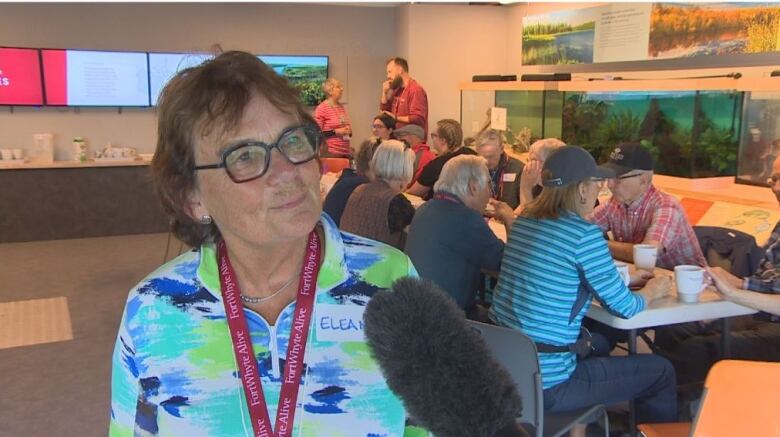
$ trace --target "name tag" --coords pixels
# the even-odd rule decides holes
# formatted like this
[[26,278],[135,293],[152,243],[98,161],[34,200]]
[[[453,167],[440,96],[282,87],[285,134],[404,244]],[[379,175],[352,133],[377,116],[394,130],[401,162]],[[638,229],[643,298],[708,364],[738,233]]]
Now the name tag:
[[503,182],[513,182],[516,180],[517,176],[517,174],[515,173],[505,173],[503,176]]
[[342,305],[325,304],[316,306],[315,321],[316,337],[318,341],[349,342],[365,342],[364,331],[363,313],[366,307],[351,305]]

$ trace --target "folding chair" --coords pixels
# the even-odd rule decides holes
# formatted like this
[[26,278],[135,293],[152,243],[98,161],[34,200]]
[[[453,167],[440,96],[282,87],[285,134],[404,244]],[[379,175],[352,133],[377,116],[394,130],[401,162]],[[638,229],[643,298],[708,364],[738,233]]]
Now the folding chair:
[[536,437],[556,437],[566,435],[575,425],[590,423],[602,418],[606,437],[610,436],[606,410],[602,404],[562,414],[545,414],[543,404],[543,392],[537,351],[534,342],[521,331],[472,321],[467,321],[471,329],[479,332],[496,360],[508,371],[516,384],[523,402],[522,415],[517,419]]

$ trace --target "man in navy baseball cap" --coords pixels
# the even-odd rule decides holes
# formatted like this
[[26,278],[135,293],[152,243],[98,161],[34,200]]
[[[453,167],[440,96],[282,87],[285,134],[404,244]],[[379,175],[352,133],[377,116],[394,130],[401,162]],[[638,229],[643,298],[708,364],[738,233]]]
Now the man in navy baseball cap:
[[705,266],[706,262],[695,235],[682,207],[677,199],[656,189],[652,184],[654,160],[650,152],[639,143],[623,143],[616,146],[603,166],[615,170],[616,176],[608,184],[613,196],[609,201],[595,209],[590,220],[601,227],[604,232],[611,233],[612,241],[608,242],[614,258],[633,263],[633,245],[638,244],[652,244],[658,248],[657,259],[657,266],[668,269],[684,264]]

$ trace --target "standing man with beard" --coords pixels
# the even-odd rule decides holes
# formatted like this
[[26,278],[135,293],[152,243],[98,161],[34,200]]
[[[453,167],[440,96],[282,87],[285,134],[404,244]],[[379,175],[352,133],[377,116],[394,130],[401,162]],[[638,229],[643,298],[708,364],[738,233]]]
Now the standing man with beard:
[[379,109],[396,119],[396,128],[400,128],[408,124],[421,125],[427,137],[428,115],[428,104],[426,92],[419,83],[409,76],[408,62],[403,58],[395,57],[389,59],[386,64],[387,80],[383,83]]

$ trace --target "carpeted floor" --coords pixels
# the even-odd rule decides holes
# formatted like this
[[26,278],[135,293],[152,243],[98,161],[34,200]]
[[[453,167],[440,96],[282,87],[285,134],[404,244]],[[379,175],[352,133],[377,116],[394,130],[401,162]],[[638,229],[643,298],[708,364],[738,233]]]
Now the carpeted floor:
[[[117,329],[129,289],[162,263],[166,247],[167,234],[142,235],[23,243],[0,244],[0,303],[62,297],[66,299],[72,328],[73,340],[0,349],[0,437],[107,436],[109,412],[111,356]],[[178,243],[171,250],[178,250]]]

